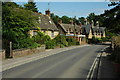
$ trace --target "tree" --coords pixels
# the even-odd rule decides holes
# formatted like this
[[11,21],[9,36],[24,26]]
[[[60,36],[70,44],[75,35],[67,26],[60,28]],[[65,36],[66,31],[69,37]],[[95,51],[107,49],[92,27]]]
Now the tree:
[[66,16],[62,16],[61,19],[63,23],[68,24],[71,22],[69,21],[73,19]]
[[102,13],[100,16],[105,19],[103,21],[103,26],[106,26],[110,32],[118,34],[120,34],[120,1],[118,2],[113,2],[110,4],[107,5],[110,6],[114,6],[112,9],[108,10],[105,11],[103,15]]
[[60,17],[56,15],[53,14],[55,13],[51,13],[51,18],[56,25],[59,21]]
[[36,9],[36,4],[33,0],[29,0],[29,2],[23,6],[25,7],[25,8],[34,12],[38,12],[37,7]]
[[96,16],[95,13],[90,13],[87,17],[87,18],[90,24],[92,20],[94,21],[94,25],[96,25],[96,21],[98,21],[97,17],[98,18],[97,14]]
[[85,18],[84,17],[80,17],[79,19],[78,17],[79,22],[83,23],[82,24],[83,26],[85,22]]
[[3,32],[2,36],[3,34],[3,39],[8,41],[12,41],[13,43],[13,49],[23,48],[27,48],[33,45],[34,45],[34,42],[30,42],[33,41],[33,40],[29,38],[28,32],[32,27],[36,26],[35,21],[38,17],[33,15],[33,12],[29,10],[22,9],[13,5],[15,4],[11,2],[11,4],[10,2],[11,6],[8,6],[8,3],[4,3],[3,7],[1,8],[3,9],[2,16],[2,25],[3,31],[1,32]]

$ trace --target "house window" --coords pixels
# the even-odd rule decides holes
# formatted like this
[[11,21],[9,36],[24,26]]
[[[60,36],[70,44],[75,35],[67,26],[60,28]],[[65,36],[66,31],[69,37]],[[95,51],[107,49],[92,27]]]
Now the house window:
[[37,31],[33,31],[33,36],[37,35]]
[[51,37],[54,37],[54,31],[51,32]]

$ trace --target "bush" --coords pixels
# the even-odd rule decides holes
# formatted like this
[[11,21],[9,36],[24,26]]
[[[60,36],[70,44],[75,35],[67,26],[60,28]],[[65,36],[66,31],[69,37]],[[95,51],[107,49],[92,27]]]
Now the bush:
[[99,38],[92,37],[91,41],[88,43],[96,44],[102,42],[102,40],[103,39]]
[[45,33],[39,32],[38,31],[37,35],[33,36],[34,41],[39,44],[45,44],[45,42],[51,40],[51,38],[49,36],[44,34]]
[[66,40],[66,36],[62,35],[63,36],[59,35],[55,37],[54,40],[56,45],[61,45],[61,44],[65,46],[68,46],[68,42]]
[[73,38],[69,38],[65,39],[67,40],[69,46],[78,44],[76,40]]
[[63,48],[66,47],[62,44],[61,43],[60,48]]
[[47,41],[45,42],[46,48],[47,49],[54,49],[55,45],[55,44],[54,40],[49,40],[51,41]]
[[17,41],[17,43],[13,43],[13,49],[28,48],[38,48],[36,47],[41,46],[35,42],[34,42],[33,38],[28,38],[30,37]]
[[77,40],[76,45],[80,45],[80,44]]
[[67,38],[67,40],[70,46],[71,45],[80,45],[80,44],[76,39],[72,38]]

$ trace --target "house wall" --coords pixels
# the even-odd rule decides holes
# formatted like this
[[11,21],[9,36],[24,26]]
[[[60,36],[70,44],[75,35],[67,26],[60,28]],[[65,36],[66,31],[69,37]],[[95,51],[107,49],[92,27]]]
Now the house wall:
[[59,36],[59,32],[58,31],[54,31],[54,39],[58,34]]
[[90,28],[90,32],[88,36],[89,39],[92,39],[92,32]]
[[[53,32],[54,34],[54,38],[52,35],[52,31],[47,30],[49,31],[45,30],[47,31],[43,30],[39,30],[44,33],[45,33],[45,34],[50,36],[51,39],[55,38],[59,33],[59,31],[55,31]],[[33,33],[34,30],[30,30],[29,33],[31,36],[31,37],[34,36]],[[35,31],[36,31],[36,30],[35,29]]]
[[105,32],[103,33],[103,37],[106,37]]

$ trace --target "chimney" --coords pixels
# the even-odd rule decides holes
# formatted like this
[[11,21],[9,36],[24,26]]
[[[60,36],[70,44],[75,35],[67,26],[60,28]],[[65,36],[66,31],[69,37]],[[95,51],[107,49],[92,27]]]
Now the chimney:
[[58,23],[61,24],[62,24],[62,20],[60,19]]
[[45,14],[50,17],[50,10],[49,9],[45,11]]

